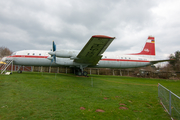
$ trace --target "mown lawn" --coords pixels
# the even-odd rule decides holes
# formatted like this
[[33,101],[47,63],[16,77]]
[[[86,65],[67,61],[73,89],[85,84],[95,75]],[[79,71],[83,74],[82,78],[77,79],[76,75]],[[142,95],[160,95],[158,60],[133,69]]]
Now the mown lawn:
[[6,120],[15,119],[19,120],[20,119],[64,119],[64,120],[71,119],[96,119],[111,120],[136,119],[145,120],[143,119],[156,120],[154,119],[161,120],[170,119],[169,115],[165,112],[163,108],[160,104],[158,98],[158,89],[157,85],[160,83],[169,89],[173,92],[180,96],[180,89],[178,88],[180,85],[180,81],[153,79],[136,78],[128,77],[113,76],[91,75],[88,77],[78,77],[74,75],[70,74],[37,73],[25,72],[21,74],[15,73],[8,76],[4,75],[0,75],[0,119]]

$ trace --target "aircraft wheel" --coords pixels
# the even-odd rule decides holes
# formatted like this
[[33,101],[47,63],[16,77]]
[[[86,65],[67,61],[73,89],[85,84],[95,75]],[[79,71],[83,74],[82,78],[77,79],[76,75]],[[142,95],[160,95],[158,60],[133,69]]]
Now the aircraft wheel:
[[83,76],[87,76],[88,73],[85,71],[83,72]]
[[20,71],[19,69],[18,73],[22,73],[21,69]]
[[80,76],[82,76],[82,72],[80,71],[78,71],[77,75]]

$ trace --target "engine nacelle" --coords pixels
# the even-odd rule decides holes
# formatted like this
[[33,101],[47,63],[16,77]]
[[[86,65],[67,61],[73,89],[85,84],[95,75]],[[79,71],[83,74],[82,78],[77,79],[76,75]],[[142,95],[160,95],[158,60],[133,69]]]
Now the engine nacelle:
[[79,52],[73,51],[62,50],[60,51],[49,52],[50,55],[55,55],[56,57],[65,58],[76,58],[76,57],[78,53]]

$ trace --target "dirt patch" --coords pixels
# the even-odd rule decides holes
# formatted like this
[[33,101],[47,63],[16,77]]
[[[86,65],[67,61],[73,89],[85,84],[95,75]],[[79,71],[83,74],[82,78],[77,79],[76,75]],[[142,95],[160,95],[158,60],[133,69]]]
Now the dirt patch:
[[96,112],[106,112],[104,110],[98,109],[97,108]]
[[119,104],[119,105],[126,106],[126,104],[120,103]]
[[85,110],[85,108],[84,107],[80,107],[81,110]]
[[119,107],[119,109],[122,109],[125,110],[129,108],[125,107]]
[[106,100],[109,98],[105,97],[103,98]]

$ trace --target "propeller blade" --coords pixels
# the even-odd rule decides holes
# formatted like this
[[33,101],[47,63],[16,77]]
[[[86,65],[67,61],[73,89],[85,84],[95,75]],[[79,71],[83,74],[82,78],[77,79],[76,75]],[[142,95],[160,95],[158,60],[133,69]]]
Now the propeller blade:
[[52,45],[53,49],[53,52],[56,51],[56,45],[53,40],[53,47]]
[[52,59],[51,60],[51,65],[52,63],[52,62],[56,62],[56,57],[55,53],[56,49],[56,45],[54,41],[53,40],[52,47],[52,51],[48,52],[48,54],[50,54]]

